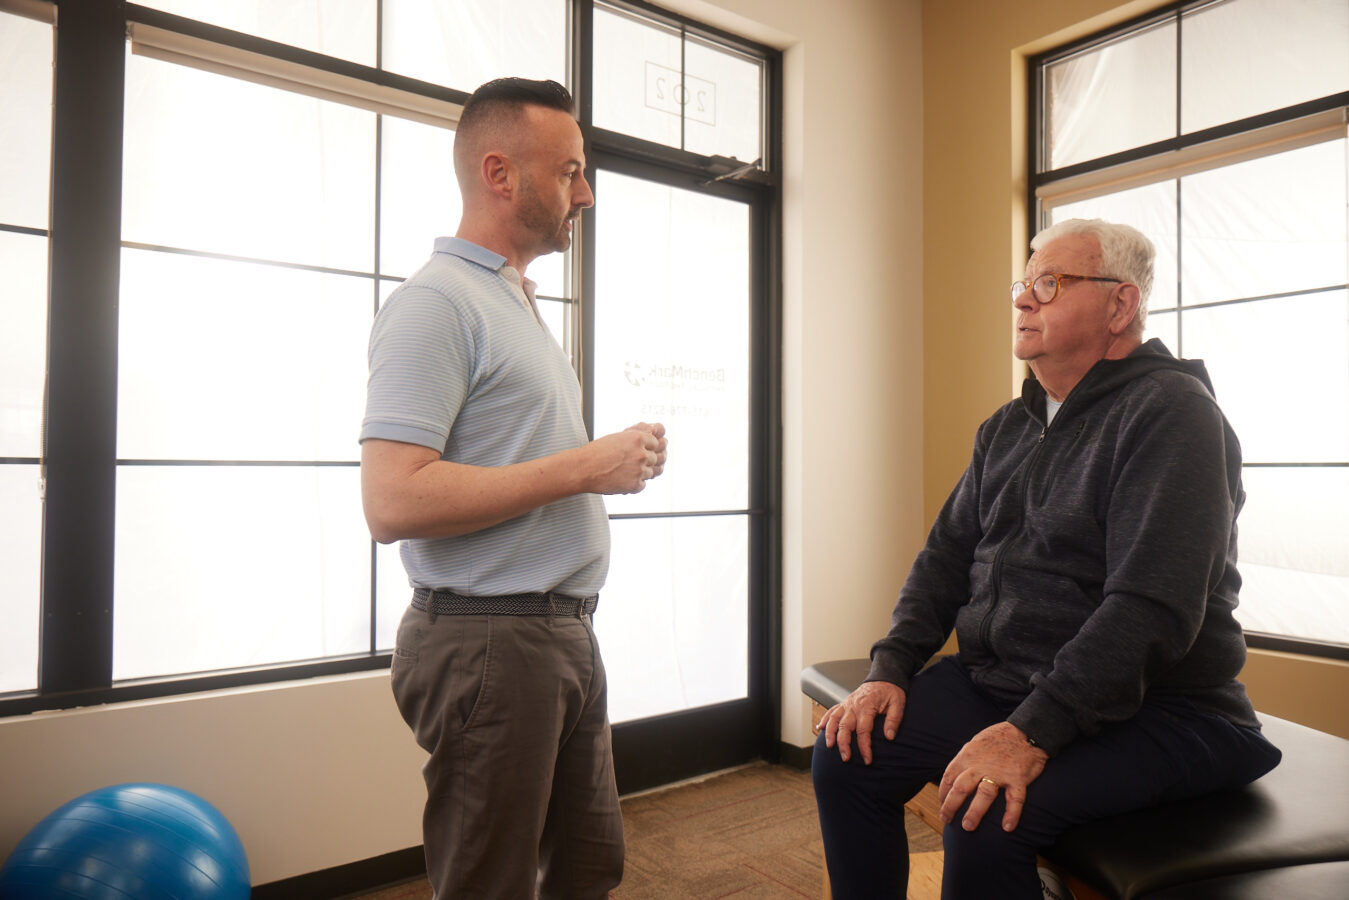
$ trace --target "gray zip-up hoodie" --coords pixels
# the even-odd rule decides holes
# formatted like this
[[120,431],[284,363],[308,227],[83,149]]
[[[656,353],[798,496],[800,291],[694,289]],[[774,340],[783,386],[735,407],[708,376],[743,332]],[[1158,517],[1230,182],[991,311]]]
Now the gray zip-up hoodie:
[[977,685],[1015,707],[1007,719],[1053,756],[1076,738],[1132,716],[1145,701],[1168,698],[1258,729],[1258,722],[1238,676],[1246,658],[1243,634],[1233,615],[1238,593],[1236,518],[1244,500],[1239,442],[1217,405],[1203,362],[1175,359],[1159,340],[1149,341],[1122,360],[1101,360],[1070,393],[1050,426],[1045,427],[1045,392],[1029,378],[1020,397],[1000,409],[978,429],[972,461],[944,506],[902,589],[888,634],[873,646],[869,680],[885,680],[907,688],[909,678],[940,648],[955,627],[960,659]]

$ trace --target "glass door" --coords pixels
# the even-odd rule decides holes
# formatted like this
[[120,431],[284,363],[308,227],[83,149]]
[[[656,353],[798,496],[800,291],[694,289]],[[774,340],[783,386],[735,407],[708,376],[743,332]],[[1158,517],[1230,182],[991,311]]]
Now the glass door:
[[670,443],[666,471],[640,494],[606,498],[613,542],[612,564],[595,624],[609,676],[609,703],[621,788],[631,789],[656,756],[725,752],[724,766],[762,754],[755,733],[760,679],[755,676],[760,585],[754,576],[755,530],[763,525],[753,506],[752,396],[754,299],[752,277],[754,210],[751,202],[654,180],[629,166],[625,172],[603,167],[596,174],[595,253],[590,371],[594,434],[608,434],[640,421],[664,423]]

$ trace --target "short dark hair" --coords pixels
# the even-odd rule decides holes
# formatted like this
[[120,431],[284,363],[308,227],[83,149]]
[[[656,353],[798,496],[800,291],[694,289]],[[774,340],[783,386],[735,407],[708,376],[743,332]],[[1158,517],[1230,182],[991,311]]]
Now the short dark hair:
[[515,77],[506,77],[490,81],[477,88],[465,103],[459,122],[459,128],[473,128],[476,119],[489,116],[494,110],[510,110],[514,112],[525,106],[539,106],[563,111],[571,115],[575,115],[575,106],[572,96],[564,86],[552,80],[533,80]]
[[473,169],[480,160],[472,158],[484,151],[502,148],[485,146],[500,139],[522,120],[526,107],[538,106],[574,115],[573,98],[565,87],[553,81],[539,81],[512,77],[496,79],[481,85],[466,101],[457,126],[453,155],[454,168],[462,192],[467,193],[474,177]]

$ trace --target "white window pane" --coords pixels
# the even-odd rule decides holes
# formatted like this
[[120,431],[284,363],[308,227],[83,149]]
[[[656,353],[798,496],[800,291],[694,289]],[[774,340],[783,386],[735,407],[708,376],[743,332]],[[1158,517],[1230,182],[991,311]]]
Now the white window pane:
[[743,204],[601,171],[597,181],[594,385],[596,434],[607,434],[641,421],[664,423],[671,444],[665,473],[639,494],[605,499],[610,513],[743,509],[748,505],[749,365],[749,210]]
[[682,37],[678,30],[636,15],[597,7],[594,14],[593,121],[598,127],[700,154],[733,157],[749,163],[762,156],[762,62],[700,39]]
[[398,625],[411,600],[412,589],[399,555],[400,542],[389,544],[376,544],[376,551],[376,648],[381,651],[390,650],[395,646]]
[[685,47],[685,78],[681,97],[685,120],[684,148],[695,153],[732,157],[749,163],[760,158],[762,110],[762,63],[694,40],[687,40]]
[[46,229],[48,224],[53,52],[53,31],[51,25],[0,12],[0,83],[3,87],[3,101],[0,105],[0,223]]
[[613,520],[611,568],[594,621],[608,677],[610,720],[624,721],[747,697],[748,687],[748,518],[743,516]]
[[0,468],[0,693],[36,689],[40,606],[39,593],[42,508],[38,465],[2,464]]
[[48,242],[46,238],[0,231],[0,324],[0,393],[0,456],[37,457],[41,451],[41,421],[46,350]]
[[593,122],[598,127],[669,146],[681,148],[681,41],[678,32],[661,26],[597,7],[594,12]]
[[356,460],[356,432],[362,413],[367,370],[366,349],[373,305],[373,288],[370,279],[151,251],[123,250],[119,315],[118,456],[125,459],[290,460]]
[[377,0],[146,0],[144,5],[233,30],[370,66],[375,66]]
[[1162,311],[1148,316],[1145,328],[1144,341],[1159,338],[1174,355],[1181,355],[1178,326],[1178,315],[1173,311]]
[[449,130],[386,115],[382,120],[380,239],[380,268],[382,274],[406,278],[419,269],[430,257],[436,237],[453,235],[457,230],[462,211],[462,202],[452,166],[454,132]]
[[1047,152],[1044,168],[1055,169],[1175,136],[1176,32],[1174,22],[1154,27],[1052,65],[1045,73]]
[[383,35],[384,44],[383,67],[396,73],[470,92],[486,81],[505,76],[548,79],[567,84],[566,54],[568,37],[566,0],[456,0],[450,3],[433,0],[384,0]]
[[[1176,181],[1172,179],[1102,196],[1053,207],[1051,221],[1055,223],[1071,218],[1098,218],[1135,227],[1153,242],[1156,252],[1154,263],[1154,281],[1147,308],[1149,312],[1175,308],[1177,304],[1178,264],[1178,248],[1176,206]],[[1175,344],[1167,344],[1172,351],[1176,351]]]
[[1182,130],[1188,133],[1349,89],[1349,4],[1342,0],[1230,0],[1206,6],[1184,17],[1182,29]]
[[564,302],[544,299],[538,299],[537,304],[541,318],[560,347],[567,349],[566,334],[566,319],[569,314],[568,304]]
[[570,250],[561,253],[555,252],[546,254],[529,263],[526,272],[527,276],[536,283],[536,296],[545,296],[557,298],[568,298],[572,294],[566,274],[568,262],[575,251],[575,243]]
[[1205,360],[1215,385],[1218,400],[1241,441],[1245,462],[1349,462],[1349,293],[1338,291],[1199,309],[1183,312],[1182,333],[1184,356]]
[[1189,176],[1181,181],[1181,251],[1185,266],[1181,302],[1191,304],[1343,285],[1349,272],[1349,244],[1346,239],[1346,140],[1340,139]]
[[1247,630],[1349,644],[1349,541],[1349,468],[1247,468],[1242,475],[1248,499],[1239,520],[1239,568],[1243,581],[1237,616]]
[[358,468],[129,466],[118,470],[114,594],[114,678],[118,680],[367,652],[370,644],[370,543],[361,511]]
[[137,56],[128,56],[122,236],[125,241],[360,271],[372,270],[374,250],[374,203],[375,115],[369,112]]

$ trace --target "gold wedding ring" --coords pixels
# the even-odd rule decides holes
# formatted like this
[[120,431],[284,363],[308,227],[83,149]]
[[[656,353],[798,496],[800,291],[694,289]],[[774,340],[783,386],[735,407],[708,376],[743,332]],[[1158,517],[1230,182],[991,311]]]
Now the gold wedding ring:
[[980,778],[979,784],[987,783],[993,787],[995,791],[1000,787],[999,783],[992,779],[987,777]]

